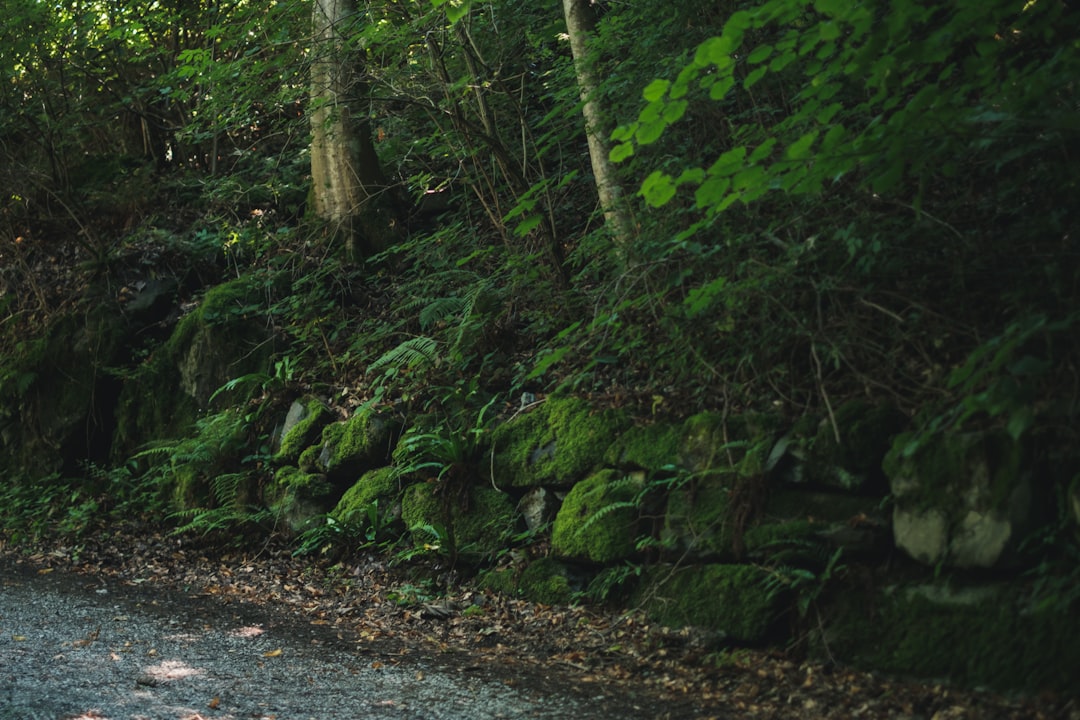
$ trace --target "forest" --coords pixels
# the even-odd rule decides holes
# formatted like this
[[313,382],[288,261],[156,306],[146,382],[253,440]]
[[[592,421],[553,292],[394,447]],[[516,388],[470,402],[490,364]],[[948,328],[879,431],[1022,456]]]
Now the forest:
[[[230,1],[4,0],[0,44],[0,548],[29,549],[50,543],[100,552],[130,536],[182,537],[224,549],[282,542],[285,557],[337,567],[365,553],[430,570],[422,586],[437,594],[458,582],[542,603],[636,606],[664,625],[710,628],[706,656],[763,644],[898,672],[1008,688],[1074,688],[1080,590],[1080,264],[1076,247],[1080,209],[1080,7],[1070,0],[679,0],[328,0]],[[929,638],[959,654],[926,652],[904,629],[912,616]],[[1041,653],[1019,649],[1022,637],[1039,637]]]

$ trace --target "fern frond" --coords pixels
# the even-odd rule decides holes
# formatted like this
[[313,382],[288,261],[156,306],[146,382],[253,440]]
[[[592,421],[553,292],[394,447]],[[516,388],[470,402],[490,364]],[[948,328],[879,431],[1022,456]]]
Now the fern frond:
[[426,336],[419,336],[407,340],[382,355],[369,366],[370,371],[389,365],[412,368],[425,367],[436,364],[439,358],[437,353],[438,341]]
[[462,314],[467,305],[466,301],[457,297],[442,297],[429,302],[418,314],[418,320],[422,329],[426,330],[432,326],[454,315]]

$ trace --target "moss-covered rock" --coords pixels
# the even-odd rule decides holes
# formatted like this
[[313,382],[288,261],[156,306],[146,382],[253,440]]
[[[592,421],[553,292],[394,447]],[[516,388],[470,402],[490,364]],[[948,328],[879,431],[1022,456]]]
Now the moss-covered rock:
[[629,422],[625,414],[613,410],[595,411],[583,400],[566,397],[550,397],[543,405],[497,428],[491,439],[495,449],[494,466],[496,484],[521,487],[538,485],[569,486],[602,464],[604,454]]
[[734,529],[731,508],[731,479],[720,476],[707,476],[690,487],[679,488],[671,492],[668,498],[661,538],[665,547],[698,560],[733,556]]
[[103,464],[110,443],[112,407],[119,391],[117,379],[103,369],[117,365],[126,330],[117,308],[104,305],[59,315],[50,325],[43,337],[18,343],[0,361],[0,466],[11,475],[24,473],[29,477],[41,477],[64,470],[76,472],[78,460],[90,459]]
[[784,487],[771,493],[755,526],[744,534],[745,547],[750,556],[759,560],[769,558],[803,558],[809,561],[819,561],[837,548],[843,548],[845,558],[872,558],[889,552],[892,547],[892,535],[888,516],[881,508],[881,500],[869,496],[803,488]]
[[468,488],[466,503],[438,495],[438,484],[425,482],[410,485],[402,495],[401,515],[406,527],[413,530],[418,542],[431,543],[431,534],[414,530],[425,526],[442,527],[447,530],[452,547],[443,549],[459,556],[481,558],[493,556],[503,548],[507,538],[515,529],[517,518],[513,503],[506,494],[485,486]]
[[572,602],[574,591],[573,574],[566,565],[552,558],[540,558],[527,566],[522,572],[517,584],[520,595],[531,601],[549,605],[564,605]]
[[320,449],[314,465],[336,482],[347,481],[351,486],[351,481],[368,470],[384,466],[389,462],[394,441],[399,429],[390,419],[371,412],[362,412],[344,422],[332,423],[323,429]]
[[277,451],[274,456],[274,462],[278,464],[297,464],[302,452],[320,439],[323,429],[333,420],[333,414],[321,400],[313,396],[305,396],[292,403],[283,424]]
[[754,644],[764,642],[777,628],[777,621],[783,609],[783,598],[767,589],[768,572],[754,566],[714,564],[675,569],[659,567],[650,571],[648,579],[636,597],[649,616],[658,622],[674,627],[697,626],[720,632],[735,642]]
[[941,563],[957,567],[1008,567],[1019,560],[1019,545],[1036,523],[1038,506],[1031,474],[1031,464],[1023,446],[1004,432],[992,431],[981,433],[942,433],[925,438],[912,452],[912,437],[906,434],[898,437],[884,464],[894,494],[893,531],[896,544],[916,560],[929,565]]
[[682,429],[679,425],[668,423],[656,423],[648,425],[635,426],[622,433],[607,450],[604,456],[605,463],[613,467],[628,469],[641,469],[655,471],[678,462],[680,443],[682,439]]
[[1005,586],[965,586],[944,580],[932,584],[889,587],[880,591],[851,588],[827,609],[825,636],[816,638],[811,647],[820,655],[887,672],[933,678],[945,678],[968,685],[991,687],[1000,690],[1029,690],[1056,689],[1063,692],[1076,691],[1076,668],[1080,666],[1080,615],[1070,611],[1069,603],[1034,601],[1018,589]]
[[401,512],[399,499],[401,492],[399,481],[393,467],[388,466],[366,472],[356,483],[345,492],[331,513],[333,517],[343,523],[358,522],[368,522],[368,511],[373,502],[377,504],[381,524],[385,525],[400,518]]
[[638,510],[635,501],[644,479],[605,468],[575,485],[564,500],[553,524],[552,547],[555,554],[561,557],[607,563],[634,556]]
[[113,440],[113,458],[121,461],[146,441],[182,437],[203,410],[243,401],[235,393],[220,396],[211,404],[211,396],[228,381],[247,375],[268,372],[273,349],[264,324],[251,316],[251,309],[265,302],[262,281],[248,275],[212,288],[206,293],[198,307],[179,321],[170,336],[124,385],[118,404],[116,429]]
[[336,494],[333,487],[328,481],[325,475],[306,473],[296,467],[286,466],[279,469],[275,474],[273,483],[267,494],[268,503],[286,523],[292,532],[301,532],[309,528],[312,521],[328,512],[333,505]]
[[768,455],[779,428],[779,418],[756,413],[747,413],[726,418],[721,413],[707,412],[691,416],[683,424],[678,454],[678,465],[693,473],[728,472],[744,477],[763,476]]

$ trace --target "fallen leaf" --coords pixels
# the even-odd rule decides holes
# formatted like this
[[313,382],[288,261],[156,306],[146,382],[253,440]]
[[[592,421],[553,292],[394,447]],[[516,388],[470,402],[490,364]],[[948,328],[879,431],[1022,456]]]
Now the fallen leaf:
[[273,650],[263,653],[263,657],[276,657],[281,656],[283,652],[281,648]]
[[207,703],[207,707],[211,709],[217,709],[220,704],[220,697],[214,697]]

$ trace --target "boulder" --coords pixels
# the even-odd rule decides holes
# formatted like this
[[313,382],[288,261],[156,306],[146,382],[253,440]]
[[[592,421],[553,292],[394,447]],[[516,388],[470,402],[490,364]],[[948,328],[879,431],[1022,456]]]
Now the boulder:
[[315,468],[329,476],[333,482],[350,487],[357,477],[370,470],[387,465],[400,428],[388,418],[373,412],[360,412],[347,421],[332,423],[324,427],[317,456],[313,457],[305,452],[300,453],[302,466],[313,461]]
[[306,396],[292,402],[281,427],[278,445],[274,458],[276,464],[296,464],[302,452],[319,440],[323,429],[333,420],[333,413],[321,400],[313,396]]
[[691,626],[703,628],[720,633],[730,640],[744,644],[761,644],[777,631],[785,603],[782,595],[771,590],[768,585],[769,575],[766,570],[748,565],[711,564],[681,568],[658,567],[649,571],[647,580],[636,597],[650,618],[665,625],[674,627]]
[[1004,432],[943,433],[926,438],[916,446],[908,434],[899,436],[884,463],[895,501],[893,515],[893,531],[895,544],[920,563],[933,566],[940,564],[961,568],[1002,568],[1015,566],[1019,559],[1019,545],[1037,521],[1031,465],[1021,444]]
[[557,557],[602,563],[611,563],[632,557],[636,551],[638,509],[635,499],[643,484],[642,476],[629,476],[612,469],[604,469],[575,484],[565,499],[555,519],[552,534],[552,550]]
[[519,501],[517,507],[518,512],[523,518],[528,530],[534,532],[545,527],[554,520],[561,504],[560,500],[554,491],[544,487],[535,487],[526,492]]
[[629,423],[624,413],[612,410],[595,411],[584,401],[577,398],[553,396],[537,407],[496,428],[492,436],[494,481],[499,486],[506,484],[517,487],[547,486],[568,487],[602,465],[605,452]]
[[464,502],[441,494],[438,483],[422,482],[409,486],[402,497],[401,514],[407,528],[411,529],[418,543],[429,543],[433,541],[431,533],[419,529],[427,526],[446,529],[446,540],[452,546],[440,549],[457,557],[480,559],[492,557],[502,550],[516,526],[517,518],[514,506],[506,494],[486,486],[474,486],[467,489]]

